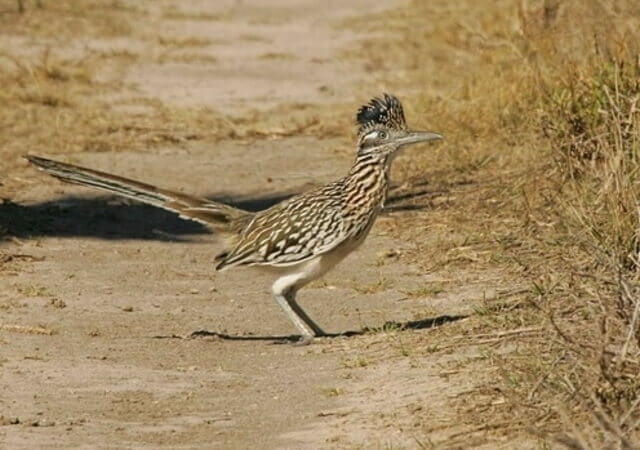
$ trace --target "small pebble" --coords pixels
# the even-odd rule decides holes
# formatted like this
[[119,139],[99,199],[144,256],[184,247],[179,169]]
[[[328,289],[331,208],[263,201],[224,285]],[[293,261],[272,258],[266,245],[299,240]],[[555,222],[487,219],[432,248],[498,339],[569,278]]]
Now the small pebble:
[[13,425],[20,424],[20,421],[18,417],[9,417],[1,416],[0,414],[0,426],[9,425]]

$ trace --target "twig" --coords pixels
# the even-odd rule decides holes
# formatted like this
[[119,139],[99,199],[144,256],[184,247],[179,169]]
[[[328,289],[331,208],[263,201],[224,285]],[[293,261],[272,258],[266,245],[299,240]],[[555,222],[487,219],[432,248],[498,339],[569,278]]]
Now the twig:
[[537,332],[542,331],[542,327],[526,327],[522,328],[503,331],[495,333],[478,334],[467,336],[462,336],[458,338],[477,338],[490,337],[497,338],[515,335],[522,334]]
[[27,334],[52,335],[56,333],[52,330],[37,326],[28,326],[13,324],[0,324],[0,330],[5,330],[5,331],[22,333]]
[[569,414],[564,406],[561,404],[557,410],[565,427],[571,428],[573,436],[570,436],[566,434],[561,434],[555,437],[556,441],[570,448],[585,450],[592,448],[587,442],[588,440],[580,430],[578,430],[574,422],[569,418]]
[[[488,334],[481,334],[465,336],[459,336],[455,337],[455,343],[437,348],[443,350],[451,348],[456,348],[460,346],[487,344],[499,342],[503,340],[507,337],[511,337],[531,333],[536,333],[542,331],[542,327],[531,327],[527,328],[524,328]],[[488,337],[488,339],[474,340],[481,337]],[[469,340],[469,342],[459,342],[464,340]]]
[[25,254],[0,254],[0,264],[8,262],[14,259],[21,259],[31,261],[42,261],[46,258],[42,257],[36,257],[31,255]]
[[[502,421],[504,422],[491,423],[480,425],[472,428],[468,430],[457,432],[447,436],[447,440],[449,441],[457,437],[473,434],[483,431],[488,430],[500,428],[510,425],[514,425],[512,421]],[[522,426],[519,422],[516,426]]]
[[[590,411],[597,421],[603,431],[606,431],[618,438],[620,440],[621,448],[625,450],[637,450],[635,446],[626,438],[624,436],[619,426],[614,422],[610,418],[603,409],[602,406],[592,394],[591,401],[594,406]],[[585,408],[587,410],[584,400],[578,397]]]
[[640,405],[640,395],[634,402],[628,410],[621,416],[619,421],[620,425],[621,427],[631,415],[636,408]]
[[561,435],[554,436],[553,439],[560,444],[561,444],[570,449],[579,450],[588,450],[590,447],[585,446],[581,441],[566,434],[559,434]]
[[[640,301],[637,299],[635,299],[635,307],[628,333],[627,338],[624,343],[622,347],[618,361],[618,366],[620,366],[624,360],[625,360],[629,345],[635,333],[636,324],[640,315]],[[628,300],[634,301],[634,299],[625,280],[621,278],[620,283],[623,288],[624,293]]]
[[540,386],[547,378],[553,371],[558,363],[565,357],[566,353],[564,352],[555,359],[548,370],[541,376],[539,378],[527,396],[528,400],[532,399],[535,393]]

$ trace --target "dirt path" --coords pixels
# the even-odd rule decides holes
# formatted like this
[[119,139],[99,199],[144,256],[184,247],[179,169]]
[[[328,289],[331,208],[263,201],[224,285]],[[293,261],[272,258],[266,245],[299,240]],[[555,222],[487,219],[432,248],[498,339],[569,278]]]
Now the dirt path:
[[[429,339],[433,317],[467,314],[486,294],[486,284],[467,284],[454,292],[406,294],[437,279],[397,256],[413,244],[396,239],[388,229],[402,219],[402,212],[380,219],[365,246],[325,280],[301,292],[301,302],[326,330],[337,332],[414,321],[414,330],[323,340],[309,347],[295,347],[275,338],[295,331],[269,295],[270,277],[242,270],[217,275],[212,269],[218,243],[199,226],[179,221],[173,215],[58,183],[25,170],[32,182],[13,199],[14,222],[29,224],[29,231],[1,245],[6,254],[32,255],[37,261],[16,257],[0,280],[0,415],[7,424],[18,418],[20,424],[0,426],[0,437],[7,448],[318,448],[401,445],[415,448],[425,422],[416,423],[413,412],[427,408],[433,425],[455,419],[455,411],[445,409],[450,399],[474,386],[464,372],[442,374],[442,366],[451,355],[403,357],[403,332]],[[141,26],[162,30],[162,54],[136,62],[121,74],[127,88],[111,100],[123,108],[135,108],[134,95],[180,107],[208,107],[234,115],[300,101],[314,105],[354,100],[355,85],[367,76],[358,61],[343,62],[340,52],[356,46],[362,37],[340,25],[345,19],[370,10],[371,1],[327,2],[280,0],[262,8],[262,2],[160,2]],[[288,138],[250,142],[188,143],[178,148],[169,144],[143,152],[82,152],[67,160],[201,195],[229,199],[251,208],[265,207],[284,196],[338,177],[347,169],[352,156],[344,152],[345,139]],[[132,49],[141,53],[158,51],[157,41],[88,41],[115,50]],[[228,334],[231,338],[178,339],[200,328]],[[393,7],[394,1],[376,2],[377,8]]]

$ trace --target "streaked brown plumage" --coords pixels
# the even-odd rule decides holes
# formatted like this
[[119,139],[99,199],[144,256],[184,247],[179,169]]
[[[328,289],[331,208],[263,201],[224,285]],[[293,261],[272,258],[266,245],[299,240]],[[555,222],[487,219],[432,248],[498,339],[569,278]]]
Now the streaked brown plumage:
[[217,231],[231,234],[233,244],[217,257],[217,271],[241,265],[258,266],[272,271],[277,277],[272,288],[276,300],[289,316],[301,334],[304,342],[325,333],[310,319],[295,300],[296,290],[327,272],[362,243],[384,205],[387,196],[389,170],[393,159],[399,149],[410,144],[441,139],[440,134],[411,131],[407,128],[401,103],[396,97],[386,94],[381,98],[375,98],[358,110],[357,119],[359,125],[357,158],[348,175],[337,181],[293,197],[258,213],[247,212],[221,203],[170,191],[114,175],[30,155],[25,157],[33,164],[63,181],[95,187],[178,213],[182,217],[200,222]]

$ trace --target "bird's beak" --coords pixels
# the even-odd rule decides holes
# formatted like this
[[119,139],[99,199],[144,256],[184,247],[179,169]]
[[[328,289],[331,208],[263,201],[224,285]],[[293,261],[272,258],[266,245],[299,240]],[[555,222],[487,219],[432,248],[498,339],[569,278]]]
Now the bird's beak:
[[397,141],[401,146],[409,145],[418,143],[423,142],[442,140],[443,136],[437,133],[432,132],[420,131],[407,131],[407,134],[404,136],[399,138]]

